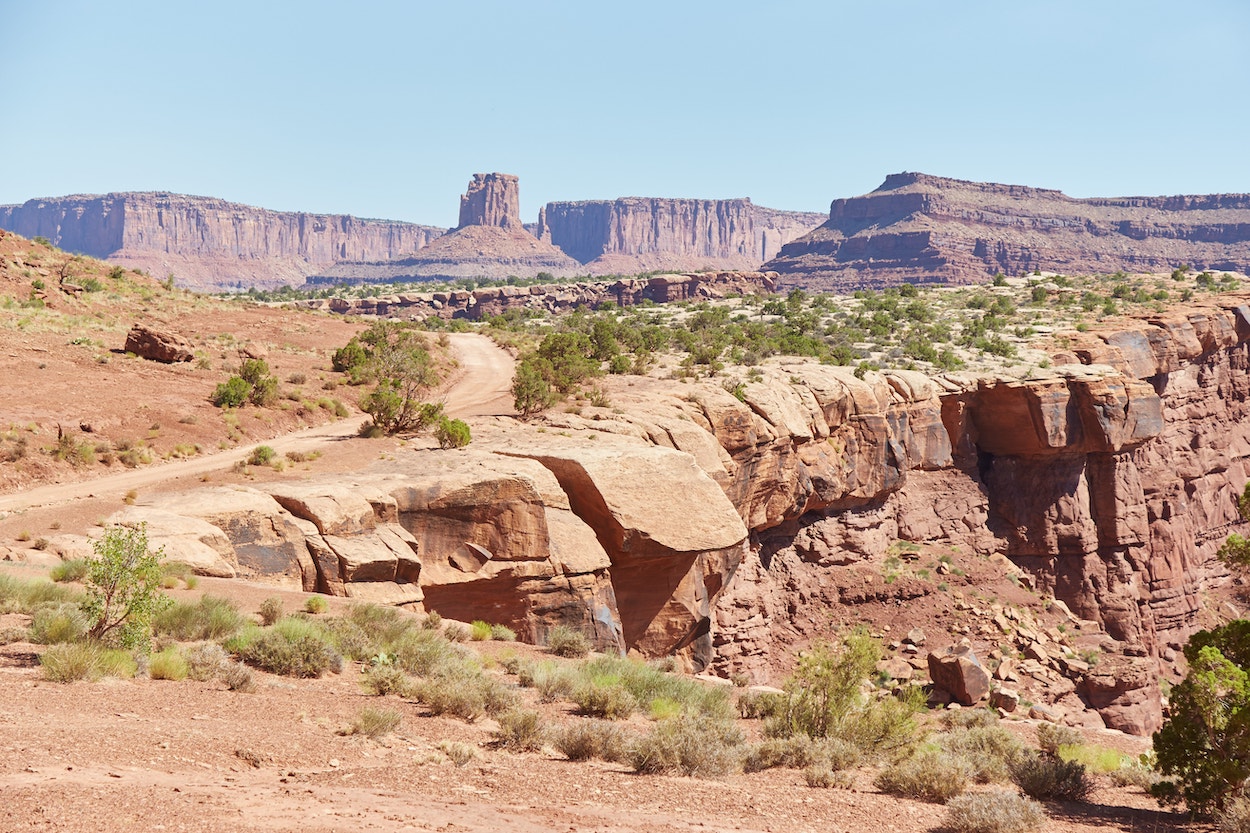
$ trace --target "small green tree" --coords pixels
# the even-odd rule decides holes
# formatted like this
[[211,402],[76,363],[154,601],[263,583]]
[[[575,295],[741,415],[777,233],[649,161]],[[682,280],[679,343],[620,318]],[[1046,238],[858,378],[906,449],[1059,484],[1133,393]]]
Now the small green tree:
[[435,431],[435,436],[441,448],[446,449],[463,447],[469,444],[471,440],[470,428],[464,421],[457,419],[450,419],[444,416],[439,418],[439,424]]
[[87,598],[82,607],[90,623],[87,635],[96,640],[114,640],[127,648],[149,649],[153,618],[172,604],[172,600],[160,591],[163,576],[160,564],[163,547],[154,553],[149,550],[145,523],[133,528],[114,527],[107,530],[102,538],[93,544],[95,556],[89,563],[86,579]]
[[246,402],[252,390],[252,385],[239,376],[233,376],[225,382],[217,385],[212,398],[212,403],[218,407],[239,407]]
[[514,397],[514,405],[523,417],[531,417],[554,404],[555,396],[549,384],[533,360],[525,360],[518,364],[511,389]]
[[390,434],[424,430],[435,424],[441,414],[441,406],[423,402],[422,396],[439,381],[422,337],[407,327],[394,322],[377,322],[359,336],[359,344],[366,357],[363,363],[349,364],[358,360],[354,347],[337,363],[351,366],[350,372],[354,379],[372,378],[378,381],[375,389],[360,400],[360,407],[373,418],[373,425]]
[[1202,631],[1192,637],[1184,652],[1191,668],[1185,680],[1173,688],[1169,697],[1170,717],[1153,737],[1158,769],[1169,779],[1152,787],[1152,793],[1162,801],[1175,804],[1183,800],[1193,811],[1202,812],[1223,806],[1230,799],[1245,794],[1250,773],[1250,677],[1245,670],[1250,659],[1250,621],[1238,620],[1211,631]]
[[[1238,534],[1234,533],[1228,537],[1218,552],[1216,556],[1231,569],[1244,571],[1250,567],[1250,540]],[[1250,520],[1250,483],[1247,483],[1237,502],[1240,516],[1245,520]]]

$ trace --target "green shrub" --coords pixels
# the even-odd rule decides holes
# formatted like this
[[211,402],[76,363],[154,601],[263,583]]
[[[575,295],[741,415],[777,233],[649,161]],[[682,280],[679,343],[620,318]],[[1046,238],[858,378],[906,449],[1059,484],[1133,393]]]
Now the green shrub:
[[623,762],[627,760],[630,745],[628,734],[617,724],[610,721],[596,720],[578,720],[565,724],[553,733],[551,740],[556,749],[572,761],[581,761],[599,759],[611,762]]
[[1001,791],[964,794],[948,800],[945,828],[953,833],[1025,833],[1039,829],[1046,822],[1046,815],[1041,805],[1014,792]]
[[1082,801],[1093,787],[1083,763],[1063,761],[1051,756],[1027,752],[1016,757],[1010,764],[1011,778],[1026,795],[1039,800]]
[[81,641],[88,627],[88,622],[78,605],[71,603],[47,603],[35,609],[29,631],[30,642],[48,645]]
[[501,682],[477,670],[466,666],[461,669],[415,682],[411,693],[413,697],[428,708],[432,715],[450,714],[469,722],[474,722],[481,717],[499,714],[514,704],[515,696]]
[[153,654],[149,659],[148,668],[150,678],[156,680],[170,680],[177,681],[185,679],[189,673],[189,666],[187,660],[176,647],[171,647]]
[[961,757],[971,765],[973,779],[979,783],[1004,782],[1010,779],[1009,764],[1024,748],[1010,732],[998,725],[983,725],[939,736],[938,742],[949,754]]
[[441,416],[435,431],[435,437],[442,449],[460,448],[468,445],[471,441],[470,427],[463,421],[459,419],[451,419]]
[[276,456],[276,452],[272,447],[265,445],[259,445],[252,449],[247,461],[249,465],[261,466],[269,464]]
[[447,740],[443,740],[436,745],[439,750],[443,752],[454,765],[461,767],[478,757],[478,751],[476,747],[463,742]]
[[55,682],[66,683],[84,680],[98,679],[102,674],[102,650],[98,645],[91,643],[61,643],[49,648],[40,655],[40,661],[45,679]]
[[797,735],[786,738],[770,739],[752,746],[747,752],[744,763],[744,771],[751,773],[779,767],[801,769],[814,764],[817,759],[815,742],[807,735]]
[[275,597],[268,597],[262,601],[258,611],[263,625],[270,626],[280,619],[284,614],[284,604],[281,598]]
[[583,682],[575,688],[572,699],[576,703],[578,714],[609,719],[628,719],[638,707],[637,699],[619,682],[596,682],[592,680]]
[[102,648],[99,653],[97,667],[101,675],[123,679],[132,679],[138,672],[138,665],[134,653],[128,650]]
[[399,711],[388,709],[377,709],[367,706],[362,709],[354,719],[348,733],[366,736],[373,740],[391,733],[399,726],[403,718]]
[[882,770],[875,780],[876,787],[883,792],[933,802],[943,803],[963,792],[972,776],[972,767],[961,758],[944,754],[932,748],[920,750],[910,757],[895,763]]
[[581,632],[564,625],[557,625],[547,634],[547,648],[554,655],[567,658],[579,658],[587,656],[591,649],[590,640]]
[[491,624],[491,639],[498,641],[509,642],[514,642],[517,638],[516,632],[507,626],[500,624]]
[[52,581],[60,583],[81,581],[86,577],[89,565],[87,559],[69,559],[54,566],[49,573],[49,577]]
[[404,696],[411,690],[411,681],[401,669],[392,665],[379,665],[365,670],[361,684],[366,690],[375,695],[382,696],[393,694]]
[[32,614],[38,606],[49,603],[78,602],[83,598],[82,593],[73,588],[62,587],[47,580],[35,579],[23,579],[7,575],[0,575],[0,613],[17,613]]
[[90,626],[87,635],[94,640],[116,639],[122,647],[147,649],[150,644],[152,620],[173,602],[158,590],[162,580],[160,560],[164,550],[149,552],[145,524],[132,529],[116,527],[106,530],[102,538],[93,543],[95,557],[90,562],[86,579],[87,595],[83,608]]
[[1051,755],[1057,755],[1060,746],[1066,745],[1070,746],[1082,743],[1083,738],[1079,731],[1074,728],[1046,722],[1037,724],[1036,732],[1039,749]]
[[328,603],[324,597],[318,596],[311,596],[306,601],[304,607],[305,612],[316,615],[325,613],[328,609]]
[[217,385],[211,398],[212,404],[221,408],[233,408],[241,406],[247,402],[252,390],[252,385],[247,382],[239,376],[232,376],[225,382]]
[[497,719],[499,726],[493,733],[496,744],[501,747],[519,751],[537,751],[543,746],[546,737],[541,716],[537,711],[513,709],[499,715]]
[[1065,744],[1060,746],[1057,751],[1057,756],[1060,760],[1081,763],[1089,772],[1097,774],[1106,774],[1117,771],[1127,764],[1131,762],[1131,758],[1113,749],[1095,745],[1078,744],[1072,745]]
[[243,627],[246,621],[233,602],[225,598],[206,595],[194,603],[176,602],[156,616],[153,625],[156,634],[169,636],[180,641],[222,640],[234,635]]
[[761,719],[776,718],[785,714],[787,703],[787,698],[785,694],[774,692],[746,691],[739,694],[736,704],[740,715],[743,719]]
[[718,777],[732,773],[741,767],[743,754],[741,733],[733,722],[701,716],[683,716],[655,723],[647,734],[635,741],[629,751],[629,763],[636,772],[643,774],[679,774],[696,777]]
[[293,617],[285,617],[270,628],[245,630],[227,643],[227,650],[234,650],[241,659],[248,664],[271,673],[300,678],[315,678],[341,666],[342,658],[332,648],[329,635],[313,623]]
[[550,703],[571,698],[577,682],[577,673],[563,665],[548,660],[542,662],[523,665],[518,671],[518,683],[524,687],[533,687],[538,692],[540,702]]
[[451,643],[438,632],[426,630],[416,630],[408,633],[393,643],[393,651],[396,664],[410,674],[423,677],[455,672],[467,665],[473,666],[473,662],[464,649]]
[[483,620],[474,620],[470,626],[470,639],[474,641],[487,641],[491,639],[491,625]]

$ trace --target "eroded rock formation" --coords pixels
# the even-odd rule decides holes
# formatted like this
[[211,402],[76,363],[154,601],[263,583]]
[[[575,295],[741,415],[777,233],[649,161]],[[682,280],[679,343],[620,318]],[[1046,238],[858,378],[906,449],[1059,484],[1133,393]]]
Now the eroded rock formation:
[[914,173],[891,174],[878,189],[864,196],[833,200],[827,223],[787,245],[762,268],[779,272],[785,285],[836,290],[895,285],[903,282],[960,284],[984,282],[996,272],[1016,275],[1037,269],[1068,274],[1111,273],[1121,269],[1131,272],[1166,272],[1185,263],[1201,269],[1244,272],[1250,269],[1250,194],[1074,199],[1058,191],[1012,185],[970,182]]
[[386,220],[368,220],[347,216],[272,211],[213,198],[158,192],[146,192],[36,199],[20,205],[0,206],[0,227],[30,238],[41,235],[60,248],[101,258],[146,271],[160,278],[174,273],[177,285],[205,292],[253,286],[265,288],[302,284],[306,277],[340,261],[368,261],[398,259],[417,251],[445,232],[440,228]]
[[810,212],[782,211],[753,205],[749,199],[709,200],[628,197],[614,200],[548,203],[541,211],[535,235],[555,245],[584,265],[590,274],[633,274],[661,269],[679,271],[698,269],[754,269],[777,254],[783,245],[814,229],[826,219],[823,215]]
[[324,310],[346,315],[373,315],[419,321],[435,316],[447,319],[460,318],[480,320],[516,309],[529,309],[554,313],[569,311],[583,305],[592,308],[606,301],[628,307],[646,301],[665,303],[723,298],[731,294],[769,294],[777,289],[776,275],[767,273],[724,272],[660,275],[649,278],[633,278],[610,282],[584,282],[573,284],[544,284],[528,286],[508,286],[426,293],[400,293],[375,297],[318,299],[291,303],[296,307]]

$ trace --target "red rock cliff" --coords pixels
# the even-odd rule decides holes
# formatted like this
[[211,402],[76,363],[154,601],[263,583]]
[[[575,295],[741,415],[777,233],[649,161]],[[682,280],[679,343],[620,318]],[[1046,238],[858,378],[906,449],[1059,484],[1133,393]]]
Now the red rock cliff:
[[1116,271],[1165,272],[1185,263],[1201,269],[1245,271],[1250,267],[1250,194],[1074,199],[1057,191],[1020,186],[970,182],[915,173],[891,174],[877,190],[863,196],[833,201],[827,223],[784,247],[764,268],[780,272],[786,285],[830,289],[935,282],[955,284],[982,282],[998,271],[1016,275],[1036,269],[1066,273],[1108,273]]
[[607,201],[549,202],[540,213],[536,235],[552,243],[586,266],[592,274],[629,274],[658,269],[753,269],[776,254],[782,245],[812,230],[824,220],[823,214],[783,211],[753,205],[749,199],[711,200],[647,198],[630,197]]
[[165,193],[116,193],[100,196],[76,196],[29,201],[21,205],[0,207],[0,227],[30,237],[42,235],[61,248],[107,259],[163,277],[172,271],[179,286],[208,291],[251,286],[268,287],[303,284],[305,277],[341,261],[391,260],[412,254],[443,233],[443,229],[395,221],[362,219],[351,216],[277,212],[211,198]]

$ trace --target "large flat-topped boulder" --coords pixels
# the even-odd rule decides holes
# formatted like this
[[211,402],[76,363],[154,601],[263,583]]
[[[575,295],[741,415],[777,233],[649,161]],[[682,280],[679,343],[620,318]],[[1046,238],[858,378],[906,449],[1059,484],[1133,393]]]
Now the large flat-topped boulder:
[[188,565],[196,575],[230,578],[235,577],[238,571],[233,547],[229,539],[221,529],[204,520],[170,511],[144,506],[129,506],[107,519],[107,524],[134,528],[145,524],[150,549],[163,549],[164,561]]

